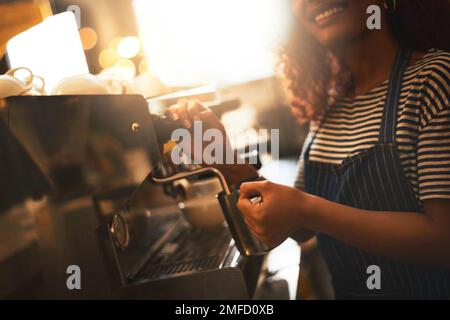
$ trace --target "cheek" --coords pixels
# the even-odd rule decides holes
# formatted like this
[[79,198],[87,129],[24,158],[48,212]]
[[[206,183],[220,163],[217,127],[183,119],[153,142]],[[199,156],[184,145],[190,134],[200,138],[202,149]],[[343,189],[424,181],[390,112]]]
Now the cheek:
[[317,36],[316,37],[317,39],[322,45],[329,46],[343,42],[347,42],[358,37],[360,35],[365,32],[365,20],[360,18],[362,16],[358,16],[351,19],[344,19],[341,23],[337,24],[316,32]]

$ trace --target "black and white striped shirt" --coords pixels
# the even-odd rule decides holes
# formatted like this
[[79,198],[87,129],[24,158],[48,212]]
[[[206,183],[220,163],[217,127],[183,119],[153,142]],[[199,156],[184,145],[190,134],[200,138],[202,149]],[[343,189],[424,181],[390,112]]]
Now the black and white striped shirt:
[[[424,57],[406,69],[402,85],[398,115],[396,136],[402,167],[419,201],[435,198],[444,199],[450,199],[450,53],[438,50],[429,50]],[[387,80],[367,93],[351,99],[341,99],[331,108],[325,121],[319,130],[311,147],[309,160],[336,164],[340,164],[345,158],[356,154],[371,147],[378,142],[383,110],[385,103],[388,86]],[[300,171],[296,184],[298,188],[303,188],[303,153],[300,162]],[[317,129],[316,125],[311,125],[311,130],[305,142],[305,146],[309,145],[310,140]]]

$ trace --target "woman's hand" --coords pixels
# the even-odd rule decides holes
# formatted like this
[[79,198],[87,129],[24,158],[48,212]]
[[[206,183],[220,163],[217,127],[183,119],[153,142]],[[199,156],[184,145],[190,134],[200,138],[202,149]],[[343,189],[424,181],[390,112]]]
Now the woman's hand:
[[[351,246],[359,248],[372,254],[406,262],[450,268],[450,218],[448,214],[450,206],[450,200],[434,199],[424,201],[424,213],[389,211],[372,211],[351,207],[308,194],[298,190],[268,182],[253,182],[242,184],[238,207],[242,212],[249,227],[260,240],[272,246],[276,246],[280,244],[295,231],[303,228],[326,234]],[[256,196],[262,196],[263,200],[261,204],[253,204],[248,200]]]
[[[226,133],[225,129],[219,119],[211,110],[206,108],[196,100],[190,100],[180,99],[177,104],[170,107],[166,112],[169,118],[175,121],[180,121],[186,129],[190,130],[191,134],[194,134],[193,125],[194,127],[194,122],[201,122],[202,130],[201,134],[202,136],[200,140],[192,138],[191,153],[194,153],[195,148],[201,148],[200,157],[203,157],[203,151],[209,142],[203,142],[203,135],[206,130],[212,129],[216,129],[221,132],[223,139],[221,142],[225,156],[226,147],[230,148],[229,142]],[[203,163],[203,159],[194,159],[194,154],[188,154],[189,157],[199,163]],[[202,146],[197,146],[193,145],[198,141],[202,141]],[[221,160],[225,161],[225,158]]]
[[[203,149],[211,142],[203,142],[203,133],[209,129],[217,129],[222,133],[223,141],[221,142],[223,147],[223,159],[221,159],[220,163],[215,163],[211,166],[216,168],[224,174],[227,181],[230,185],[235,185],[244,180],[257,177],[258,175],[257,171],[252,166],[245,164],[237,165],[237,155],[232,149],[226,133],[225,129],[220,120],[211,110],[206,108],[197,101],[193,100],[189,101],[182,98],[177,104],[170,107],[166,113],[170,119],[177,121],[180,120],[187,129],[193,134],[193,130],[194,122],[201,121],[202,127],[202,143],[200,155],[203,155]],[[194,159],[194,154],[187,154],[190,158],[198,163],[204,163],[203,159]],[[233,161],[227,164],[227,153],[231,153]],[[194,138],[192,140],[191,151],[195,150],[194,143],[198,140]]]
[[191,100],[181,99],[174,105],[168,108],[167,112],[166,112],[169,117],[174,120],[181,120],[183,124],[187,129],[191,129],[194,121],[202,121],[203,128],[204,130],[211,129],[218,129],[225,134],[225,130],[220,120],[211,110],[204,107],[201,103],[196,100]]
[[[265,181],[263,182],[254,182],[241,184],[240,193],[240,197],[238,203],[238,207],[245,217],[246,222],[258,239],[271,246],[277,246],[283,242],[296,231],[302,228],[305,224],[308,212],[307,207],[309,196],[300,190]],[[263,198],[262,202],[253,205],[249,200],[256,196],[260,196]]]

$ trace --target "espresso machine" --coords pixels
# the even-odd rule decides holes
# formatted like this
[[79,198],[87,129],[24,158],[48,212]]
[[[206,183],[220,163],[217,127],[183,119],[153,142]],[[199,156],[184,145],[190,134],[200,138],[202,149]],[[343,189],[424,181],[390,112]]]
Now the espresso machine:
[[[207,228],[194,227],[185,217],[186,195],[174,179],[166,178],[175,173],[164,164],[163,144],[167,138],[167,120],[150,113],[147,101],[140,95],[65,96],[10,97],[0,101],[1,131],[9,146],[18,152],[0,157],[0,167],[9,169],[0,170],[2,192],[0,211],[24,205],[36,221],[38,255],[29,265],[39,270],[38,277],[22,292],[18,289],[14,296],[19,298],[98,299],[251,299],[261,279],[265,255],[247,256],[241,253],[226,222]],[[185,184],[192,186],[197,184],[220,185],[220,174],[207,170],[198,170],[182,177]],[[217,190],[206,190],[196,195],[212,205],[205,210],[220,210],[220,204],[215,198]],[[70,283],[74,266],[78,270],[79,286],[74,288]]]

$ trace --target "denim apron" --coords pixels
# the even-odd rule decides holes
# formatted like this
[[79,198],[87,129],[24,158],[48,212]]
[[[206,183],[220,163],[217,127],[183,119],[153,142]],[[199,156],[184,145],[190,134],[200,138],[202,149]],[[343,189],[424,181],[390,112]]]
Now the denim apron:
[[[404,69],[407,67],[411,50],[399,50],[391,75],[378,143],[372,147],[346,159],[339,165],[318,162],[309,160],[309,153],[318,131],[314,134],[304,153],[304,172],[305,192],[352,207],[374,211],[394,211],[423,213],[423,209],[403,171],[396,146],[396,129],[398,105]],[[336,299],[450,299],[450,270],[409,264],[370,254],[364,251],[346,244],[325,234],[318,233],[317,237],[320,249],[331,273]],[[373,265],[380,267],[381,289],[368,289],[367,280],[373,274],[367,268]],[[325,117],[319,127],[323,125]]]

